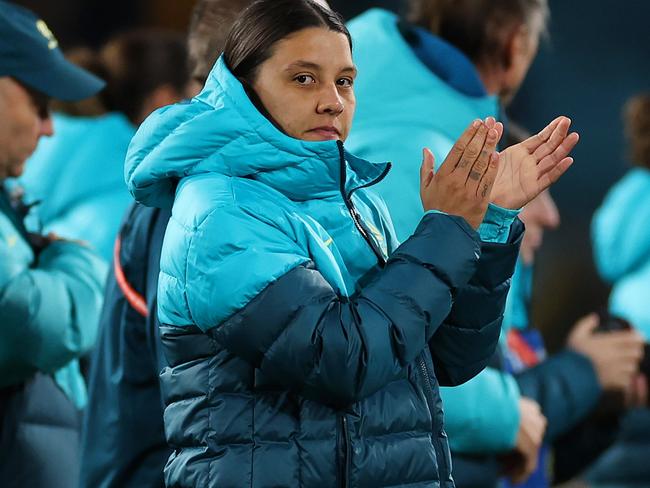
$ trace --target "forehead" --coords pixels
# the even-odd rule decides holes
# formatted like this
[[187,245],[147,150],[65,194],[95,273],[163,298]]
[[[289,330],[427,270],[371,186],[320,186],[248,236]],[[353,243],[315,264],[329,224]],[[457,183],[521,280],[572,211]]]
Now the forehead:
[[296,32],[277,43],[270,61],[282,65],[289,65],[300,59],[320,66],[324,69],[343,69],[353,65],[350,45],[346,35],[323,27],[310,27]]

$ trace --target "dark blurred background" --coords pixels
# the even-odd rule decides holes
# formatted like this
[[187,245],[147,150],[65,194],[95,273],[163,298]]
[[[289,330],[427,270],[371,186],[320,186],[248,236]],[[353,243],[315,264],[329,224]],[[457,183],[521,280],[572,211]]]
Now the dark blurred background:
[[[538,259],[533,314],[536,324],[545,332],[551,349],[558,346],[568,328],[582,315],[606,304],[608,289],[598,278],[592,263],[589,230],[591,216],[607,190],[625,171],[628,163],[623,135],[621,108],[627,98],[636,93],[650,89],[650,2],[643,0],[616,1],[612,0],[550,0],[552,15],[549,40],[542,48],[525,84],[510,109],[510,117],[534,132],[560,113],[569,115],[583,138],[575,152],[576,164],[553,189],[562,217],[561,228],[549,235]],[[82,45],[97,46],[112,34],[136,26],[160,26],[184,32],[194,2],[190,0],[63,0],[56,2],[41,0],[17,0],[38,13],[46,20],[64,48]],[[389,8],[398,12],[403,11],[403,2],[395,0],[371,1],[331,0],[330,4],[348,19],[372,6]]]

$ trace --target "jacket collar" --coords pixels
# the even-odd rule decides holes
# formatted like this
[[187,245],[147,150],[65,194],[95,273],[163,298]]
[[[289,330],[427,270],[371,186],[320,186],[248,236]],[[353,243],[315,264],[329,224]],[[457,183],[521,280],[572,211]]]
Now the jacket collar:
[[[251,178],[262,182],[295,200],[306,200],[325,197],[344,188],[348,191],[356,187],[368,185],[385,173],[388,164],[376,164],[354,157],[343,150],[341,144],[334,141],[315,142],[298,140],[283,133],[260,112],[251,101],[239,80],[233,76],[221,56],[210,73],[203,91],[189,102],[158,111],[147,119],[132,142],[127,158],[126,177],[133,195],[142,203],[157,206],[169,205],[175,185],[170,181],[195,174],[214,172],[230,176]],[[164,192],[168,197],[160,199],[156,192]],[[346,178],[343,186],[340,180],[344,173]],[[342,159],[347,162],[342,172]]]
[[399,28],[402,35],[422,63],[439,78],[459,92],[471,97],[486,97],[488,94],[475,66],[469,58],[456,47],[425,29],[399,21]]

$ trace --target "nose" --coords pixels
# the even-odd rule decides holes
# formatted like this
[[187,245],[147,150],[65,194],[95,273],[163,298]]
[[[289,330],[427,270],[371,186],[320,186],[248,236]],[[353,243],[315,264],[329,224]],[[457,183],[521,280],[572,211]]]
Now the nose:
[[40,125],[39,136],[51,136],[54,134],[54,130],[53,123],[51,115],[48,114],[46,118],[40,118]]
[[333,85],[326,87],[322,90],[317,109],[318,114],[327,114],[335,116],[339,115],[344,111],[345,107],[335,83]]

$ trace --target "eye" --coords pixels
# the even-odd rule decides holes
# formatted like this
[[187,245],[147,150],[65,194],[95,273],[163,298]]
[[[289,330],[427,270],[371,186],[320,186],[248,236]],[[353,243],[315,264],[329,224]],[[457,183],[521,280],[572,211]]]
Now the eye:
[[308,85],[316,82],[313,76],[302,74],[304,75],[299,75],[294,78],[294,81],[298,82],[298,84],[303,85]]
[[348,87],[352,87],[354,82],[352,78],[341,78],[337,80],[337,85],[348,88]]

